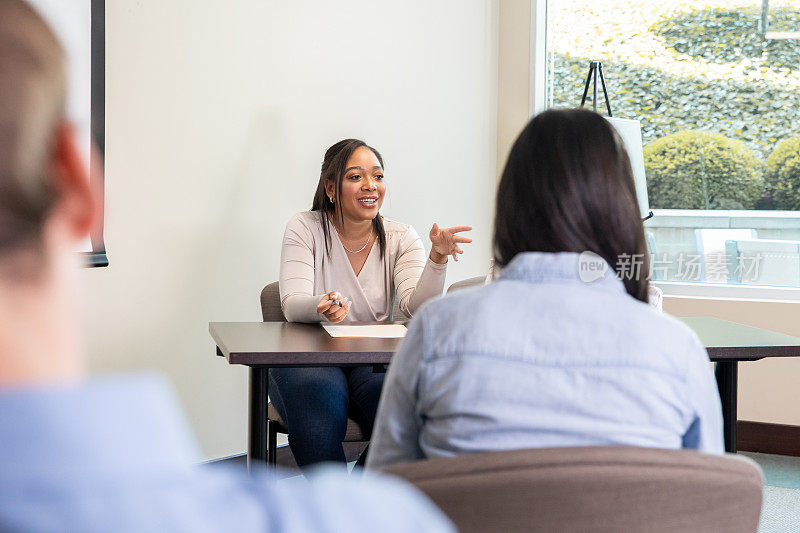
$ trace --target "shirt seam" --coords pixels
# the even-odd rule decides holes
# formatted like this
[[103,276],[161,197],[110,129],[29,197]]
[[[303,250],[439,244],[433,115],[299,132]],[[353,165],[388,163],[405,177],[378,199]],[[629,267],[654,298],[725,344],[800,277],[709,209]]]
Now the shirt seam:
[[[652,372],[657,372],[663,375],[668,375],[679,379],[684,385],[687,380],[685,373],[676,371],[674,372],[660,368],[650,367],[622,362],[617,362],[604,364],[600,363],[591,363],[580,364],[571,362],[563,364],[532,361],[518,356],[510,358],[505,356],[500,357],[493,353],[469,351],[456,354],[442,354],[430,353],[421,361],[421,365],[428,365],[436,361],[453,361],[465,358],[478,358],[491,359],[495,361],[506,361],[526,364],[532,367],[540,367],[569,370],[572,369],[595,369],[599,368],[608,369],[619,368],[634,369]],[[423,354],[427,353],[423,349]]]

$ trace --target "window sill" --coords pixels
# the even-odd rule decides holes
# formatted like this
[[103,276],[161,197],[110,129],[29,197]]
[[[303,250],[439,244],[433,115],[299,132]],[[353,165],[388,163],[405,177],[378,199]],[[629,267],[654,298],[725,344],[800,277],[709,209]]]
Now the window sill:
[[772,211],[740,210],[688,210],[666,209],[653,209],[653,217],[645,222],[645,227],[706,228],[744,228],[787,229],[800,228],[800,211]]
[[800,287],[785,287],[725,284],[677,282],[663,281],[654,281],[653,285],[661,289],[665,297],[724,300],[778,302],[800,303]]

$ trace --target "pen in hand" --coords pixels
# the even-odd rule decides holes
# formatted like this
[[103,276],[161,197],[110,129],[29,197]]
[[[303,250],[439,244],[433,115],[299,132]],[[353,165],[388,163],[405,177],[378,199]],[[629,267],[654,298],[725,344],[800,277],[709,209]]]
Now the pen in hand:
[[352,304],[352,300],[347,297],[343,297],[338,291],[332,291],[324,296],[317,306],[317,312],[325,317],[328,321],[336,323],[342,321],[347,315]]

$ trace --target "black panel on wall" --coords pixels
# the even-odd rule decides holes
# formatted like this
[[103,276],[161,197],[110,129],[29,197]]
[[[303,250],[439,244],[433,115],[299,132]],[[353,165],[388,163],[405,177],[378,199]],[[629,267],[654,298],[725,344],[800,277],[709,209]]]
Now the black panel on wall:
[[[91,158],[100,158],[100,162],[94,160],[91,169],[104,169],[105,149],[105,0],[91,0],[91,132],[97,151],[92,153]],[[102,221],[98,228],[91,236],[92,252],[87,252],[87,266],[93,267],[108,266],[109,262],[107,257],[104,239],[104,225]],[[104,171],[95,172],[92,170],[90,178],[98,187],[104,196]]]

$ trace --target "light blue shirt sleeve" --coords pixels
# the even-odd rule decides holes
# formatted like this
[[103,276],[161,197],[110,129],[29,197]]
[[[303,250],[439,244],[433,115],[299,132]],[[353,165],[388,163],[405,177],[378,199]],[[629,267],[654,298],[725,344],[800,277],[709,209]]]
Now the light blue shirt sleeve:
[[[690,396],[690,404],[694,412],[694,418],[682,440],[682,447],[696,450],[707,453],[720,454],[724,453],[723,423],[719,393],[710,364],[707,357],[691,357],[687,379],[687,390]],[[701,351],[705,354],[705,350],[699,341],[695,338],[690,352]]]
[[[366,476],[355,473],[348,478],[338,469],[323,467],[312,472],[310,481],[298,480],[291,489],[285,482],[267,495],[275,507],[282,509],[282,519],[287,526],[282,530],[295,532],[306,531],[310,532],[371,531],[385,533],[453,533],[455,529],[447,517],[431,502],[406,482],[387,476],[375,474]],[[278,492],[283,505],[278,505],[274,498]]]
[[397,463],[417,460],[425,458],[419,444],[419,437],[422,421],[417,411],[419,378],[423,357],[423,315],[411,321],[408,331],[398,350],[393,357],[385,380],[372,436],[367,462],[367,469],[382,469]]
[[325,533],[329,532],[452,533],[453,525],[433,503],[407,482],[385,476],[346,475],[342,468],[313,471],[310,481],[301,477],[279,480],[266,471],[248,472],[221,466],[197,466],[197,449],[176,402],[163,379],[141,378],[114,378],[61,387],[0,389],[0,531],[52,532],[63,531],[132,533],[158,531],[214,532],[260,532]]

